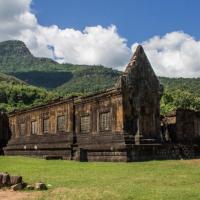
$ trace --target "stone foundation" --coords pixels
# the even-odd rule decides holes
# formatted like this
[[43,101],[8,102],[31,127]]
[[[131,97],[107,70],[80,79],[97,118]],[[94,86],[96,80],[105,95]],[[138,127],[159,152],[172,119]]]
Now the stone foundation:
[[137,145],[129,146],[128,148],[124,149],[115,150],[105,149],[98,150],[92,149],[80,149],[76,152],[77,154],[76,160],[83,161],[100,161],[129,162],[139,161],[160,160],[182,159],[190,159],[199,158],[200,156],[200,147],[198,146],[183,145],[175,144],[157,144],[153,145]]

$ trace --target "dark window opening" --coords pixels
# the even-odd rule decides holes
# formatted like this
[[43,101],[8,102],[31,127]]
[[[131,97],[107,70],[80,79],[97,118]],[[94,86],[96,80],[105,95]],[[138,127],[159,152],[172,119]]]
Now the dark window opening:
[[90,129],[90,116],[88,115],[86,116],[81,116],[81,133],[89,133]]
[[25,123],[21,123],[23,124],[20,124],[20,135],[25,135]]
[[103,112],[105,113],[100,113],[99,119],[100,131],[107,131],[111,130],[111,113],[109,112]]
[[66,122],[65,117],[63,114],[62,116],[58,116],[57,119],[57,131],[65,131],[65,126],[66,128],[65,124],[65,120]]
[[31,134],[37,134],[37,122],[36,121],[32,121],[31,124]]
[[48,133],[49,131],[49,123],[50,125],[49,119],[44,119],[43,122],[43,131],[44,133]]

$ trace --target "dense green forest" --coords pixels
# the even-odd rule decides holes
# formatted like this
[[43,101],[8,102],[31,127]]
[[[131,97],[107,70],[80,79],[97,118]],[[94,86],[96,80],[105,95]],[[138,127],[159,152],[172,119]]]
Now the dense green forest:
[[200,110],[200,78],[172,78],[160,77],[161,82],[164,86],[164,94],[161,100],[161,113],[164,114],[169,112],[178,108],[190,109],[195,110]]
[[[0,43],[0,109],[4,109],[8,111],[24,108],[30,106],[44,103],[59,96],[68,96],[74,94],[79,94],[83,95],[113,87],[116,81],[122,72],[101,66],[76,65],[70,64],[60,64],[48,58],[38,58],[33,56],[23,42],[19,41],[6,41]],[[187,108],[195,110],[200,110],[200,78],[174,78],[158,77],[164,86],[164,94],[161,100],[161,113],[164,114],[178,108]]]
[[17,110],[26,108],[31,106],[38,105],[42,104],[51,100],[57,97],[56,93],[49,92],[44,89],[33,86],[28,85],[24,83],[25,82],[19,80],[14,77],[10,76],[0,73],[0,110],[7,111],[12,111],[16,109],[18,109]]

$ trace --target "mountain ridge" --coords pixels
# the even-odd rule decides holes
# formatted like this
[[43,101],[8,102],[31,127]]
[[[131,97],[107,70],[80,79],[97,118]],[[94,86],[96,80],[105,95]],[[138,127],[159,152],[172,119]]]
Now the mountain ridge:
[[86,65],[60,64],[48,58],[38,58],[33,56],[28,49],[25,44],[21,41],[13,40],[15,41],[6,41],[0,43],[0,72],[12,75],[32,85],[52,90],[53,89],[62,94],[67,93],[67,90],[71,92],[79,88],[78,92],[85,92],[83,86],[85,82],[82,77],[87,77],[87,81],[96,83],[94,88],[90,89],[90,87],[87,91],[99,90],[110,87],[117,79],[121,73],[119,71],[104,67],[99,65],[95,66]]

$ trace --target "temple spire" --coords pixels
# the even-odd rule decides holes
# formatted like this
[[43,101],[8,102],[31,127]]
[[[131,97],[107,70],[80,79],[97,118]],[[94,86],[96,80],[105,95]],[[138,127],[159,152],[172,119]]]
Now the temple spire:
[[148,60],[147,56],[146,55],[142,46],[140,45],[138,45],[133,55],[130,60],[130,61],[127,66],[125,72],[128,72],[130,68],[134,66],[136,64],[137,60],[142,59],[140,58]]

